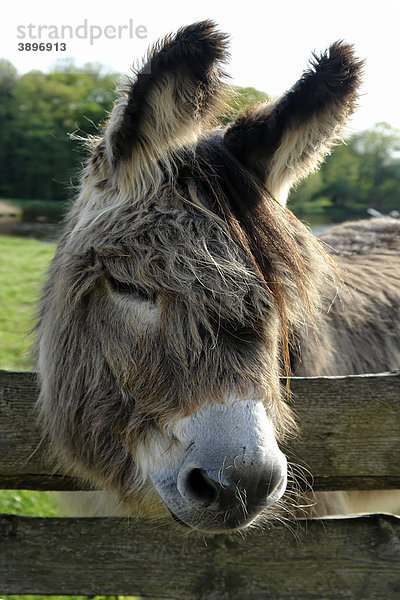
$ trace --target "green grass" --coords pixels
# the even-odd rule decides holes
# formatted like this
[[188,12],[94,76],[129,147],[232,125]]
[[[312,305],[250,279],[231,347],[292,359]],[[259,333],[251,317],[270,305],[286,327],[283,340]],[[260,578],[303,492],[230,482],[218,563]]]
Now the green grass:
[[45,517],[60,516],[56,494],[53,492],[38,492],[27,490],[0,490],[0,513],[15,514],[21,514],[27,516],[36,516]]
[[[34,366],[30,351],[32,340],[30,332],[34,324],[37,302],[48,265],[55,251],[55,244],[42,242],[32,239],[0,235],[0,369],[29,370]],[[56,494],[52,492],[40,492],[20,490],[0,490],[0,513],[20,514],[30,516],[57,516],[61,513],[58,508]],[[86,600],[87,596],[40,596],[0,595],[1,600],[44,600],[44,598],[62,600]],[[92,600],[110,600],[117,597],[95,596]],[[134,600],[134,596],[126,597],[119,597]]]
[[32,368],[33,362],[29,351],[32,339],[30,332],[33,326],[37,300],[39,296],[44,274],[55,250],[55,244],[45,243],[32,239],[7,236],[0,236],[0,255],[2,259],[0,263],[0,368],[13,370],[27,370]]

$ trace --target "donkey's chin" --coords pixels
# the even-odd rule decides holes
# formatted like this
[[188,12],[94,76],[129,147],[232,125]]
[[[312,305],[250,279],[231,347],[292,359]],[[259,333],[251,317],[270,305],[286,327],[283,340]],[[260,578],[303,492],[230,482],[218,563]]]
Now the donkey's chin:
[[224,513],[220,515],[216,514],[205,514],[201,515],[188,513],[182,516],[183,518],[179,517],[170,510],[170,513],[175,522],[182,526],[199,532],[211,534],[226,533],[238,531],[251,525],[262,513],[263,509],[257,511],[255,515],[245,515],[236,510],[231,509],[228,514]]

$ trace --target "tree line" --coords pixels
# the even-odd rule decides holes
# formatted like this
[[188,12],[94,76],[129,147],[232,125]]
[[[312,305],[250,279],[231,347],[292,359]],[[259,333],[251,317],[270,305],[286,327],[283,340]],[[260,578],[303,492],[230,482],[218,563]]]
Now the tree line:
[[400,132],[386,123],[378,123],[373,128],[354,134],[346,139],[344,143],[337,146],[318,172],[312,175],[298,186],[291,194],[291,208],[298,214],[323,212],[332,216],[365,214],[366,209],[373,208],[384,214],[400,210]]
[[[0,197],[7,198],[64,201],[72,197],[84,158],[81,142],[69,134],[76,133],[83,137],[97,134],[99,125],[111,110],[115,94],[115,85],[121,79],[118,73],[105,73],[100,65],[89,64],[80,68],[67,61],[48,72],[34,71],[20,75],[9,61],[0,59]],[[301,214],[324,212],[332,215],[344,213],[362,214],[369,207],[385,213],[400,209],[400,132],[386,123],[379,123],[371,129],[354,134],[346,140],[346,144],[337,146],[318,172],[310,177],[292,192],[290,200],[292,209]],[[236,88],[236,95],[228,98],[229,111],[220,122],[226,125],[240,109],[268,98],[267,94],[251,88]]]

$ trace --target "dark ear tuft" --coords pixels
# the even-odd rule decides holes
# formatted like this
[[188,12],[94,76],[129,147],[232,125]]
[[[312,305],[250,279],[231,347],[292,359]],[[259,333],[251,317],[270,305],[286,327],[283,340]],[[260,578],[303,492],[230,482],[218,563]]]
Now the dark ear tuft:
[[151,143],[168,145],[173,142],[174,136],[179,138],[183,130],[213,113],[221,95],[221,77],[225,75],[220,65],[227,59],[227,36],[217,30],[215,23],[209,19],[179,29],[175,35],[168,35],[152,47],[142,68],[137,71],[135,80],[130,82],[126,91],[126,98],[121,111],[119,106],[115,111],[116,123],[111,127],[110,142],[113,160],[129,157],[137,142],[149,147]]
[[225,144],[236,157],[264,183],[268,185],[271,193],[276,196],[285,195],[293,183],[316,168],[330,150],[333,142],[340,134],[357,104],[358,91],[361,81],[363,62],[355,57],[353,46],[338,40],[321,57],[314,54],[310,66],[295,85],[284,95],[274,102],[260,106],[240,116],[227,130],[224,137]]
[[356,104],[359,86],[360,86],[364,61],[357,58],[354,51],[354,46],[343,41],[336,41],[320,56],[314,53],[310,63],[310,67],[293,89],[293,93],[298,89],[304,96],[305,104],[308,111],[318,111],[331,99],[344,100],[348,111],[353,111]]
[[[207,82],[209,70],[215,62],[220,62],[225,61],[228,55],[227,50],[228,36],[217,29],[217,25],[211,20],[205,20],[179,29],[174,36],[167,36],[161,43],[162,53],[161,53],[150,58],[151,68],[151,72],[158,69],[160,65],[165,68],[169,62],[170,70],[186,68],[188,73],[191,73],[196,80]],[[176,61],[179,59],[180,63]]]

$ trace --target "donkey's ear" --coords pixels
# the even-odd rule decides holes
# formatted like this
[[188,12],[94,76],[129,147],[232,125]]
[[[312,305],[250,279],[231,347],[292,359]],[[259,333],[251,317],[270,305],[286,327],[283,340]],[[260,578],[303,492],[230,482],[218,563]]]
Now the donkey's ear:
[[264,183],[275,198],[284,203],[290,188],[295,182],[316,169],[332,147],[356,106],[358,89],[360,85],[363,62],[355,58],[353,46],[338,40],[322,56],[313,55],[309,68],[295,85],[284,95],[276,101],[260,106],[241,115],[227,130],[224,137],[226,147],[251,171]]
[[200,125],[215,110],[221,91],[221,78],[224,74],[220,65],[226,58],[227,37],[216,29],[216,25],[210,19],[180,29],[174,36],[167,36],[150,50],[142,68],[136,72],[135,78],[129,82],[115,106],[105,130],[105,139],[108,157],[112,164],[130,157],[139,148],[148,157],[158,158],[194,135],[196,131],[196,125]]

